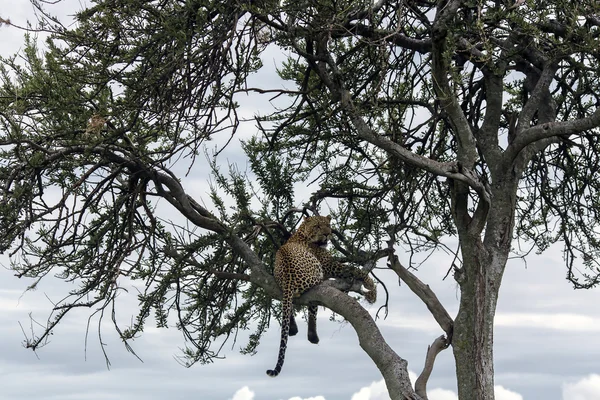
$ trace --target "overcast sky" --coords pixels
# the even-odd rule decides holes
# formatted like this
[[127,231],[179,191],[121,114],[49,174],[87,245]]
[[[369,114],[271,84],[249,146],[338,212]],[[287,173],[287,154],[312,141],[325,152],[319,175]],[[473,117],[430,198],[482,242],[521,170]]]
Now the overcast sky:
[[[92,322],[86,348],[86,325],[89,312],[82,310],[71,314],[55,330],[50,343],[35,354],[23,348],[24,330],[28,334],[31,327],[30,316],[44,322],[52,306],[50,300],[59,300],[69,286],[50,277],[34,292],[24,292],[29,282],[15,278],[11,272],[2,268],[0,274],[0,396],[2,400],[52,399],[121,400],[148,399],[271,400],[389,400],[379,372],[359,346],[355,333],[349,324],[331,322],[322,308],[319,315],[320,344],[314,345],[306,340],[306,323],[299,324],[300,334],[290,339],[283,371],[277,378],[270,378],[264,373],[276,363],[279,340],[279,325],[275,322],[263,338],[255,356],[242,356],[238,350],[245,345],[244,337],[226,351],[226,358],[209,365],[198,365],[186,370],[176,360],[183,343],[182,335],[175,329],[147,328],[142,337],[132,344],[143,363],[125,350],[107,323],[103,332],[112,367],[108,371],[100,348],[96,325]],[[574,291],[566,281],[560,248],[554,247],[540,256],[530,256],[526,264],[518,259],[509,262],[500,293],[495,332],[495,368],[497,400],[600,400],[600,309],[600,290]],[[378,322],[383,334],[397,354],[408,360],[410,372],[419,373],[427,347],[442,332],[421,302],[404,286],[398,286],[397,279],[389,270],[378,274],[388,285],[391,306],[388,318]],[[418,272],[419,277],[432,287],[451,315],[455,315],[458,304],[457,286],[451,278],[442,280],[451,262],[451,257],[440,254],[429,259]],[[431,400],[456,400],[455,373],[451,349],[439,354],[429,385]],[[28,0],[0,0],[0,4],[11,7],[0,7],[0,16],[20,25],[33,16]],[[23,32],[5,26],[0,29],[0,54],[8,55],[19,49]],[[207,183],[203,174],[189,176],[183,183],[192,195],[202,196]],[[125,305],[118,311],[123,319],[135,311],[135,296],[121,298]],[[80,7],[78,2],[64,2],[56,10],[57,14],[70,15]],[[237,160],[242,170],[246,167],[236,145],[225,155],[230,161]],[[378,303],[369,307],[373,315],[383,300],[381,295]],[[406,257],[404,249],[397,248],[400,257]],[[0,256],[3,265],[7,265],[7,257]],[[250,114],[257,110],[246,108]]]

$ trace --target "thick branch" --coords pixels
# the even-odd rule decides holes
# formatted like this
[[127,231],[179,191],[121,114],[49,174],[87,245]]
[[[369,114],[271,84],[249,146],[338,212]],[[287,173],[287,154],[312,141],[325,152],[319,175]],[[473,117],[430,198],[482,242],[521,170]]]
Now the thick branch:
[[[180,182],[176,179],[163,173],[155,172],[153,180],[156,182],[159,194],[167,200],[194,224],[202,228],[221,234],[226,234],[228,229],[216,218],[202,208],[198,209],[192,198],[186,194]],[[170,189],[165,192],[164,187]]]
[[[486,100],[485,115],[480,130],[477,135],[477,143],[485,158],[486,163],[490,166],[493,178],[497,171],[493,170],[493,166],[498,164],[501,154],[498,142],[498,130],[500,125],[503,106],[504,85],[503,78],[506,72],[509,63],[511,59],[510,55],[514,47],[515,34],[511,34],[508,38],[500,43],[502,50],[499,58],[491,68],[486,65],[482,65],[481,69],[484,74],[485,92],[485,102]],[[467,42],[465,38],[458,43]],[[482,54],[480,59],[486,59]],[[475,47],[469,43],[471,48]]]
[[488,71],[485,75],[485,89],[486,109],[484,119],[480,130],[477,136],[477,143],[487,162],[491,166],[496,165],[500,155],[500,148],[498,144],[498,136],[497,134],[500,123],[502,111],[503,85],[501,76]]
[[350,23],[342,29],[338,29],[332,32],[332,38],[346,37],[354,34],[373,41],[384,41],[406,49],[413,50],[423,54],[428,53],[431,49],[431,39],[415,39],[398,32],[382,29],[360,23]]
[[519,118],[516,131],[518,135],[529,126],[536,112],[540,109],[542,102],[547,101],[548,99],[548,89],[554,77],[557,68],[557,64],[552,65],[546,65],[541,73],[533,91],[519,114]]
[[479,181],[478,177],[469,170],[461,168],[455,163],[443,162],[436,161],[429,158],[418,155],[387,138],[374,132],[360,116],[351,99],[351,95],[349,91],[343,89],[341,99],[342,105],[347,113],[352,123],[357,130],[358,136],[370,143],[386,151],[393,156],[409,164],[425,170],[436,175],[451,178],[464,183],[471,187],[485,199],[489,200],[489,196],[483,183]]
[[343,316],[354,328],[358,336],[360,345],[374,362],[384,377],[390,396],[391,400],[418,400],[422,399],[414,392],[409,379],[407,367],[407,361],[398,356],[386,342],[371,315],[353,298],[332,287],[330,282],[325,282],[306,293],[301,299],[307,301],[317,301],[338,314]]
[[523,130],[507,148],[506,153],[509,160],[514,160],[526,146],[537,141],[557,136],[577,134],[600,126],[600,107],[588,117],[576,120],[560,122],[550,122],[539,125]]

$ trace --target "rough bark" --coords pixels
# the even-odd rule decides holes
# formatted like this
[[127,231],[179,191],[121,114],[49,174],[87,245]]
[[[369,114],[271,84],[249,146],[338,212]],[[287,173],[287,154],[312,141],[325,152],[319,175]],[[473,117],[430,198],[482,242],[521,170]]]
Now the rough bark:
[[463,243],[463,267],[458,280],[461,287],[461,296],[459,310],[455,320],[453,340],[453,351],[455,359],[458,385],[458,395],[461,400],[474,400],[493,399],[494,374],[493,365],[493,320],[496,306],[498,282],[494,281],[488,274],[489,256],[475,237],[471,243]]
[[491,211],[486,216],[486,230],[482,240],[478,231],[475,235],[465,230],[460,233],[463,267],[454,275],[461,288],[461,296],[459,310],[454,323],[453,349],[456,365],[459,399],[464,400],[485,400],[494,399],[493,333],[494,319],[500,285],[510,250],[514,223],[514,213],[516,197],[517,179],[509,170],[502,175],[496,175],[495,184],[492,185],[492,197]]
[[312,289],[299,299],[303,302],[317,301],[342,316],[352,325],[358,336],[360,346],[369,356],[383,375],[391,400],[421,400],[412,387],[408,376],[407,361],[398,356],[395,352],[386,342],[371,315],[353,298],[331,286],[332,283],[328,281]]

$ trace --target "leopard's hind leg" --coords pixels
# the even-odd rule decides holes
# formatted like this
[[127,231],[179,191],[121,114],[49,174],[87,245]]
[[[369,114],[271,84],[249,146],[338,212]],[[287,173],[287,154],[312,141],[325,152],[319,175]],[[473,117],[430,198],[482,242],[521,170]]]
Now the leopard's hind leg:
[[317,317],[318,305],[316,304],[310,304],[308,308],[309,312],[308,319],[308,339],[311,343],[318,344],[319,338],[317,334],[316,317]]
[[296,323],[294,314],[295,312],[294,308],[292,307],[290,318],[289,329],[289,336],[295,336],[298,332],[298,328],[297,323]]

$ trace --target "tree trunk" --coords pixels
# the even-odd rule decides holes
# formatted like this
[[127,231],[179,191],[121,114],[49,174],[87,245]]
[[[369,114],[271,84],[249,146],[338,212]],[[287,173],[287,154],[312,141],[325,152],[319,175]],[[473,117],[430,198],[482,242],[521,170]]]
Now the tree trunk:
[[462,252],[464,259],[462,276],[457,278],[461,287],[461,297],[459,311],[455,319],[453,341],[453,350],[455,358],[458,384],[458,395],[460,400],[494,400],[493,335],[493,323],[498,293],[499,283],[487,272],[490,258],[480,242],[476,242],[469,245],[462,244]]
[[490,212],[486,215],[485,234],[482,242],[480,234],[471,234],[464,229],[460,234],[463,268],[456,273],[455,277],[460,286],[461,294],[459,310],[454,322],[453,349],[456,365],[458,388],[458,396],[460,400],[494,400],[494,394],[493,332],[496,307],[500,285],[510,250],[514,223],[514,212],[518,179],[509,172],[499,177],[492,189]]

